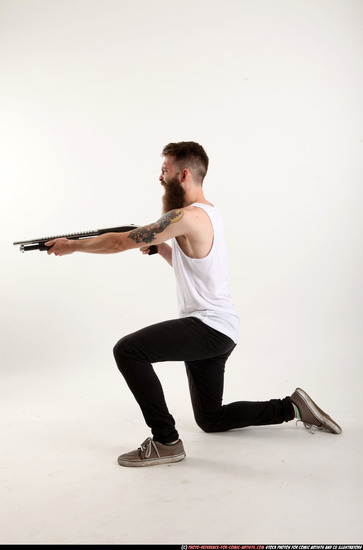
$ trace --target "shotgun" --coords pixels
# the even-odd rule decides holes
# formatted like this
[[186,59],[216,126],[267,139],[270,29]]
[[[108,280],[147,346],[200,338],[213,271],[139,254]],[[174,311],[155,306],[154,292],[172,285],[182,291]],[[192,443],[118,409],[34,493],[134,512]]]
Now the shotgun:
[[[106,233],[117,232],[115,233],[127,232],[137,228],[139,226],[131,225],[109,228],[86,231],[61,235],[46,237],[37,239],[18,241],[13,243],[13,245],[20,245],[20,251],[23,252],[34,250],[38,250],[42,251],[47,250],[51,247],[45,245],[46,242],[52,240],[59,238],[76,239],[81,239],[95,237]],[[156,245],[151,245],[150,247],[149,256],[158,252]]]

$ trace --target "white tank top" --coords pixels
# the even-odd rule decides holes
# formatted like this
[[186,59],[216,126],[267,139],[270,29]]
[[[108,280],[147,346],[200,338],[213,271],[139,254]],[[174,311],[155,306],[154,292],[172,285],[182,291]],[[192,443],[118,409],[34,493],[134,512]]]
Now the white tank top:
[[238,340],[239,319],[229,291],[229,277],[227,253],[225,244],[222,220],[219,212],[216,208],[209,205],[194,202],[191,206],[202,208],[208,215],[212,223],[214,234],[214,238],[212,248],[206,257],[199,259],[189,257],[183,252],[175,238],[172,239],[172,261],[177,284],[177,293],[180,317],[194,316],[198,318],[207,325],[230,337],[236,344]]

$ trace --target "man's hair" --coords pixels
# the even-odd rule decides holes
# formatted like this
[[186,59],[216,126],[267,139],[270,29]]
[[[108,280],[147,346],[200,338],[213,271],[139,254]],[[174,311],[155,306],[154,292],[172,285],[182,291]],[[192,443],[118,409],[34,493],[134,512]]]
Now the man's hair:
[[170,143],[163,148],[162,155],[173,157],[174,161],[178,164],[179,169],[187,168],[191,171],[194,178],[198,183],[202,183],[207,172],[209,163],[209,159],[203,147],[197,143],[192,141],[187,142]]

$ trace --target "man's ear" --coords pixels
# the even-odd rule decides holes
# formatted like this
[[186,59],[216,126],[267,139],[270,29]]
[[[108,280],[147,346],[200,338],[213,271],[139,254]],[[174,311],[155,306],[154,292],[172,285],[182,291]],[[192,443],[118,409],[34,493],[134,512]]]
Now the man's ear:
[[181,181],[184,182],[186,181],[189,175],[190,174],[188,169],[183,169],[182,172],[182,176]]

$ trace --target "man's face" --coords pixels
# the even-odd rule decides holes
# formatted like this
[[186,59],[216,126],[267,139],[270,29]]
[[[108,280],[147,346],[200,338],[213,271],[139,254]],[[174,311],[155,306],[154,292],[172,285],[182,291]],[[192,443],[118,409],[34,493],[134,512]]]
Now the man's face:
[[165,191],[162,199],[163,209],[163,213],[169,212],[171,210],[181,208],[184,206],[184,200],[185,192],[181,182],[181,174],[171,158],[169,157],[165,157],[163,162],[159,179]]

